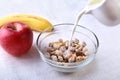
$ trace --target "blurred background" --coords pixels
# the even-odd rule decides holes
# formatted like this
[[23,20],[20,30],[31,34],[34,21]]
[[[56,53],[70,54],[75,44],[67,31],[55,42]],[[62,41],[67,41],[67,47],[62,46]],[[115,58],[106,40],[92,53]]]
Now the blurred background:
[[60,1],[56,0],[2,0],[4,1],[0,1],[0,11],[1,9],[0,17],[1,17],[12,14],[26,13],[29,14],[38,15],[46,18],[52,22],[54,23],[65,22],[74,22],[75,19],[78,14],[82,9],[85,5],[88,0],[70,0],[72,1],[68,0],[58,0]]

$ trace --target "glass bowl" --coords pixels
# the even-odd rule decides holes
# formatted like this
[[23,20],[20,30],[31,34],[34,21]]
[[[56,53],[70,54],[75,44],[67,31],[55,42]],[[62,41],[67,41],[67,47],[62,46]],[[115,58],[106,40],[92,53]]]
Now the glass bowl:
[[39,34],[36,42],[36,46],[38,50],[43,61],[50,65],[53,68],[58,71],[65,72],[72,72],[80,70],[80,69],[88,64],[94,59],[99,46],[99,41],[96,35],[90,30],[80,25],[77,25],[76,31],[75,32],[73,36],[73,39],[77,38],[77,40],[78,38],[80,42],[85,41],[87,45],[86,46],[90,54],[89,55],[86,59],[80,62],[67,63],[61,62],[57,62],[47,58],[45,55],[46,51],[46,46],[47,48],[50,42],[58,41],[59,38],[60,40],[60,38],[64,40],[70,40],[71,35],[73,28],[74,24],[66,23],[62,23],[64,24],[58,24],[53,26],[54,28],[55,29],[51,32],[46,32],[44,31]]

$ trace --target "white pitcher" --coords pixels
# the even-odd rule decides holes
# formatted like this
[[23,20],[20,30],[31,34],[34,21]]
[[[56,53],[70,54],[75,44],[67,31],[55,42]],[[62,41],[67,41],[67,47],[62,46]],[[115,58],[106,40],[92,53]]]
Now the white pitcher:
[[105,0],[105,1],[101,6],[97,8],[92,10],[89,12],[88,13],[92,14],[94,16],[102,23],[109,26],[114,26],[120,24],[120,0]]

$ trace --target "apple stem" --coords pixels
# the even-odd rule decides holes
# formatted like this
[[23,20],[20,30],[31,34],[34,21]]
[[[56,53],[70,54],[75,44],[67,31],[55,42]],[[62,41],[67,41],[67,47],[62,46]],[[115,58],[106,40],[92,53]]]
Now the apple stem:
[[13,30],[17,30],[16,27],[17,26],[7,26],[7,28],[9,28]]

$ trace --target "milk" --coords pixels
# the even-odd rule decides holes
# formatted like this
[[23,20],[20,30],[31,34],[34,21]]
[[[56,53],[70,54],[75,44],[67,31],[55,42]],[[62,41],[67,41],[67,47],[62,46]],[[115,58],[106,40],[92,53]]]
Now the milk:
[[93,10],[103,4],[105,0],[90,0],[87,5],[86,7],[85,5],[85,7],[79,14],[74,24],[73,29],[70,40],[70,44],[71,43],[73,36],[79,21],[83,15],[87,14],[88,12]]

